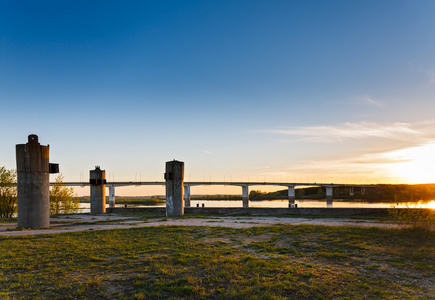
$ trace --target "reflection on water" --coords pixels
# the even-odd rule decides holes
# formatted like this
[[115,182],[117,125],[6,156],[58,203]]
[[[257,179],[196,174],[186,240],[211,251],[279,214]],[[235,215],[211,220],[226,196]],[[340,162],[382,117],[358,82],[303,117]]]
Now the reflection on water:
[[[326,200],[294,200],[298,208],[320,208],[324,207],[343,208],[391,208],[393,205],[398,208],[414,207],[431,208],[435,208],[435,201],[433,200],[425,204],[415,204],[401,203],[397,204],[388,202],[381,202],[373,203],[357,201],[344,201],[337,199],[328,204]],[[201,200],[190,201],[192,206],[202,206],[203,202],[206,207],[242,207],[242,201],[223,201]],[[284,208],[288,207],[288,199],[283,199],[280,200],[249,201],[249,207],[278,208]]]
[[[325,200],[296,200],[295,202],[298,208],[320,208],[324,207],[343,208],[392,208],[392,203],[373,203],[363,202],[341,201],[337,200],[332,202],[328,204]],[[205,207],[242,207],[242,201],[223,201],[201,200],[190,201],[192,206],[197,206],[198,203],[200,207],[204,203]],[[249,204],[250,207],[277,208],[288,208],[288,200],[274,200],[254,201],[250,201]],[[406,207],[405,203],[395,206],[398,207]]]
[[[397,204],[386,202],[381,202],[375,203],[351,201],[344,201],[337,199],[331,203],[327,203],[326,200],[296,200],[295,202],[298,208],[320,208],[324,207],[343,208],[391,208],[393,205],[398,208],[414,207],[431,208],[435,208],[435,200],[422,204],[414,203],[416,204],[402,203]],[[204,204],[205,207],[243,207],[242,200],[237,201],[233,200],[226,201],[206,200],[191,200],[191,207],[200,207]],[[276,208],[288,208],[288,200],[283,199],[280,200],[249,201],[249,207]],[[85,213],[90,212],[90,203],[80,203],[80,212]],[[147,206],[137,205],[129,205],[129,207],[165,207],[165,203]],[[124,205],[120,204],[115,207],[124,207]]]

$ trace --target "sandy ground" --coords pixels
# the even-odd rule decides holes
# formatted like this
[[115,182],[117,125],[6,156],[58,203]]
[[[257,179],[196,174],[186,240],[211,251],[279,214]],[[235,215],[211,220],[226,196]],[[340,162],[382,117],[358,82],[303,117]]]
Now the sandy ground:
[[181,226],[217,226],[239,228],[243,228],[259,226],[265,226],[281,224],[297,225],[302,224],[336,226],[349,226],[380,227],[384,228],[395,227],[393,223],[373,220],[358,220],[342,218],[326,218],[322,219],[274,217],[262,216],[251,216],[247,217],[233,216],[221,216],[210,218],[156,218],[145,220],[139,220],[135,216],[130,217],[113,214],[96,216],[92,215],[81,214],[79,215],[70,215],[51,218],[49,228],[33,230],[16,230],[17,223],[0,223],[0,236],[18,236],[72,232],[92,230],[122,229],[143,227],[176,225]]

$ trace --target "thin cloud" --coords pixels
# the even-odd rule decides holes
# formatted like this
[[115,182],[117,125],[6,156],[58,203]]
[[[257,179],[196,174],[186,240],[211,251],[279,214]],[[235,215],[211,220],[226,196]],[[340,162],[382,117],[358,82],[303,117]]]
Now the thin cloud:
[[[431,154],[435,148],[433,120],[426,120],[413,123],[396,122],[392,123],[365,122],[353,123],[345,123],[321,126],[295,127],[284,129],[262,131],[278,136],[282,140],[293,143],[296,137],[300,140],[321,143],[330,143],[340,141],[349,140],[349,143],[332,145],[338,148],[337,155],[326,152],[310,152],[306,156],[303,152],[301,159],[290,160],[285,169],[288,177],[296,182],[309,181],[326,181],[335,182],[356,181],[371,182],[375,181],[388,182],[401,181],[401,177],[395,173],[395,168],[411,163],[415,160],[415,155],[422,152],[414,149],[426,149],[428,145],[434,145]],[[313,146],[323,148],[318,145],[309,145],[305,143],[305,147],[309,148]],[[341,151],[344,146],[347,151]],[[282,171],[282,166],[276,169]],[[357,143],[351,141],[362,141]],[[431,156],[426,154],[423,156]]]
[[431,70],[427,70],[426,74],[427,74],[429,81],[430,84],[433,85],[435,84],[435,71]]
[[425,74],[426,78],[426,84],[433,85],[435,84],[435,71],[430,69],[419,69],[420,72],[424,74]]
[[359,164],[349,158],[345,158],[341,159],[321,159],[313,161],[306,161],[300,162],[286,169],[289,174],[297,174],[296,181],[334,182],[343,182],[347,180],[353,181],[357,178],[370,181],[375,176],[385,176],[383,173],[385,169],[385,163],[389,163],[389,162],[378,160],[377,161],[373,160],[373,163]]
[[356,164],[360,164],[364,165],[369,164],[371,165],[376,164],[393,164],[401,162],[408,162],[411,160],[409,159],[404,159],[406,158],[398,159],[394,159],[382,157],[379,157],[380,155],[376,156],[368,157],[362,157],[358,159],[354,160],[350,160],[349,163]]
[[388,124],[363,122],[359,123],[345,123],[334,125],[300,127],[293,127],[289,129],[269,130],[264,131],[272,134],[290,136],[301,136],[305,140],[320,142],[326,142],[341,141],[355,139],[375,138],[392,139],[402,139],[406,136],[413,137],[417,137],[423,135],[420,131],[412,128],[412,124],[408,123],[400,123],[400,122]]
[[[375,170],[379,170],[388,169],[388,165],[406,162],[408,162],[412,159],[406,157],[397,158],[390,155],[396,151],[386,151],[386,152],[355,155],[357,157],[346,157],[334,159],[321,159],[309,161],[304,161],[292,166],[287,170],[296,173],[307,172],[311,174],[336,174],[342,176],[345,174],[351,174],[358,175],[365,172],[371,173]],[[409,148],[404,148],[400,150],[408,149]]]
[[325,101],[328,103],[336,103],[350,105],[367,106],[382,107],[384,106],[380,101],[376,100],[369,96],[363,96],[361,97],[353,97],[346,101]]
[[426,77],[426,82],[430,85],[435,85],[435,71],[432,69],[425,69],[416,67],[414,64],[410,63],[409,63],[411,67],[412,70],[416,71],[425,75]]
[[359,97],[355,98],[355,102],[353,103],[357,104],[368,105],[370,106],[381,107],[384,105],[378,101],[374,100],[372,97],[366,96],[364,97]]

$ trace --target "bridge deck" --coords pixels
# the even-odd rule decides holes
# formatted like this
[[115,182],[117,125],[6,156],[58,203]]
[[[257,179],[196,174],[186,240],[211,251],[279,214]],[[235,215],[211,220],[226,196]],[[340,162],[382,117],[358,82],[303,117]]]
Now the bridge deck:
[[[312,186],[335,187],[372,187],[379,186],[376,184],[359,184],[317,183],[318,182],[310,183],[297,183],[275,182],[234,182],[218,181],[214,182],[206,181],[201,182],[197,181],[185,181],[184,185],[192,186],[205,185],[218,185],[223,186],[227,185],[236,186],[288,186],[286,187],[294,186],[292,187],[301,186]],[[130,181],[126,182],[106,182],[106,186],[134,186],[159,185],[163,186],[166,184],[165,181],[149,181],[145,182]],[[63,185],[70,186],[90,186],[90,182],[63,182]],[[50,183],[51,186],[56,183]]]

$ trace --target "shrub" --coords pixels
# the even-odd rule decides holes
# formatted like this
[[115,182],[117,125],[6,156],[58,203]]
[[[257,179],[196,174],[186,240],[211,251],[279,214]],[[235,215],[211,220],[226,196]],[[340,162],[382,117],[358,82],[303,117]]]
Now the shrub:
[[80,204],[79,200],[74,199],[74,192],[73,187],[69,188],[63,185],[63,177],[61,173],[56,179],[55,185],[51,188],[50,193],[50,214],[57,214],[64,213],[62,214],[74,213],[78,212]]
[[8,170],[4,167],[0,167],[0,218],[10,218],[16,213],[17,207],[16,171],[14,170]]
[[394,206],[389,210],[389,214],[400,228],[404,228],[413,230],[428,231],[432,230],[435,224],[435,210],[428,208],[423,208],[419,207],[415,204],[412,206],[408,203],[405,208],[397,208]]

